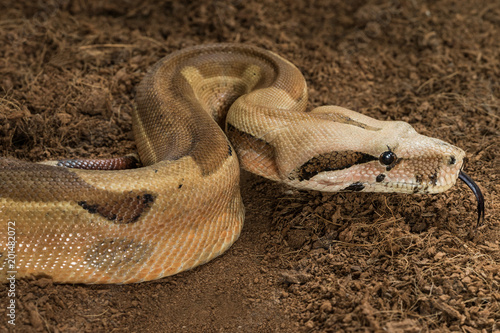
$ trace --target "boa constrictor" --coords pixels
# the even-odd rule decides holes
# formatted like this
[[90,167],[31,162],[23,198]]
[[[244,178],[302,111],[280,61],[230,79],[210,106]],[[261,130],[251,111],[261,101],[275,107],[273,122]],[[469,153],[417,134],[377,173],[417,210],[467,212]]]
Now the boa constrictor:
[[193,47],[173,53],[158,62],[139,84],[136,98],[137,106],[133,114],[134,134],[142,166],[133,168],[137,162],[133,157],[104,160],[61,160],[47,164],[31,163],[5,158],[0,158],[0,277],[2,281],[11,276],[47,276],[60,283],[130,283],[156,279],[183,271],[204,263],[226,251],[238,237],[243,226],[244,212],[239,186],[239,166],[259,175],[297,188],[324,191],[358,191],[414,193],[437,193],[449,189],[459,177],[467,181],[478,197],[480,218],[484,211],[479,189],[461,170],[465,152],[441,140],[420,135],[407,123],[398,121],[380,121],[337,106],[324,106],[306,112],[308,97],[305,79],[294,65],[274,53],[256,47],[234,44],[216,44]]

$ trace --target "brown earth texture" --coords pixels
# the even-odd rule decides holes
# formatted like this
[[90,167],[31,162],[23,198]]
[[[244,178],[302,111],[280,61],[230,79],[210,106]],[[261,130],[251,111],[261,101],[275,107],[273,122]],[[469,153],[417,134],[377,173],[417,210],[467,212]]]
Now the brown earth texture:
[[334,103],[382,120],[402,120],[411,123],[418,132],[449,142],[466,150],[468,159],[464,169],[482,189],[486,203],[486,224],[476,228],[476,201],[471,191],[461,182],[445,193],[429,195],[354,193],[326,193],[298,191],[242,171],[242,194],[246,208],[246,222],[240,238],[227,253],[196,269],[156,281],[130,285],[59,285],[46,278],[17,280],[15,292],[16,309],[15,326],[9,324],[7,287],[0,294],[0,331],[26,332],[469,332],[500,332],[500,189],[499,180],[500,2],[493,0],[465,1],[380,0],[354,1],[329,0],[109,1],[73,0],[28,1],[3,0],[0,4],[0,156],[32,161],[62,158],[122,156],[135,150],[131,129],[131,115],[137,84],[155,62],[172,51],[203,43],[238,42],[251,44],[276,52],[298,66],[308,82],[310,97],[309,108]]

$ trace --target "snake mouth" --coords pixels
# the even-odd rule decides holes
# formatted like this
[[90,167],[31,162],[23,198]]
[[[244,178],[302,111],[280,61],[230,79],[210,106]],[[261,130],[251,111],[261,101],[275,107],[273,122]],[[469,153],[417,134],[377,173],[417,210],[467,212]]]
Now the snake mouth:
[[484,205],[484,198],[482,193],[480,189],[476,183],[465,173],[461,170],[460,170],[458,178],[464,182],[473,192],[476,197],[477,201],[478,219],[477,223],[477,227],[478,227],[482,224],[481,221],[484,221],[485,210]]

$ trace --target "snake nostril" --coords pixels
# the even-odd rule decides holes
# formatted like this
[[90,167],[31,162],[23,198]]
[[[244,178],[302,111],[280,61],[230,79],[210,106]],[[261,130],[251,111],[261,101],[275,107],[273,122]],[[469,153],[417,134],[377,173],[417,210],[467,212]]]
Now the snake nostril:
[[456,163],[456,159],[455,156],[451,155],[449,161],[449,163],[450,165],[454,165]]

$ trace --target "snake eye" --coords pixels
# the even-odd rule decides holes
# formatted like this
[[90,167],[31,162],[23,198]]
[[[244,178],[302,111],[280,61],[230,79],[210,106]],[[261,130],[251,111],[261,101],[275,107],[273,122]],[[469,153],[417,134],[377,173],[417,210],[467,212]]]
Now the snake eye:
[[397,158],[396,154],[391,151],[387,151],[383,153],[382,153],[379,158],[380,163],[381,163],[384,165],[389,165],[393,164],[396,160]]

